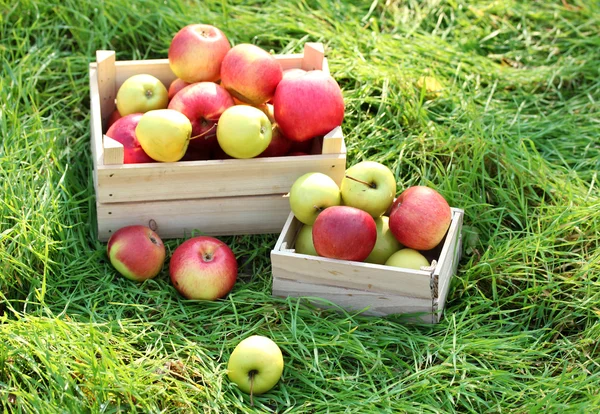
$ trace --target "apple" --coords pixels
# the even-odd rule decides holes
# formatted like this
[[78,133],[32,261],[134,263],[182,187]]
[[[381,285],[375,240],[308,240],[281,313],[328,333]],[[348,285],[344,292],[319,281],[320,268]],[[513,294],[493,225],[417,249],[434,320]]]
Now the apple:
[[281,132],[277,126],[278,125],[273,125],[272,129],[271,140],[269,144],[265,150],[258,157],[274,157],[283,156],[289,153],[291,147],[292,141],[288,140]]
[[318,215],[327,207],[340,205],[341,201],[340,191],[336,182],[330,177],[325,174],[317,172],[311,172],[303,175],[295,180],[290,190],[289,199],[291,210],[296,218],[305,225],[313,225]]
[[116,100],[117,109],[121,116],[125,116],[134,113],[143,113],[151,110],[167,108],[168,102],[168,93],[167,89],[159,79],[149,74],[136,74],[126,79],[117,91]]
[[364,261],[369,255],[375,246],[377,237],[376,225],[373,217],[363,210],[348,206],[333,206],[325,209],[317,216],[313,226],[312,232],[314,247],[319,256],[341,260]]
[[229,379],[238,386],[241,391],[250,394],[252,405],[252,396],[262,394],[272,389],[280,379],[284,368],[284,362],[281,350],[277,344],[271,339],[267,337],[259,335],[252,335],[242,340],[234,349],[230,356],[227,367],[227,374]]
[[168,89],[168,97],[169,101],[181,90],[186,87],[190,85],[190,83],[186,82],[179,78],[175,78],[171,83]]
[[114,123],[122,117],[120,113],[119,113],[117,109],[115,109],[111,114],[108,119],[107,122],[107,129],[111,127]]
[[297,234],[294,246],[296,253],[300,254],[304,254],[316,256],[318,255],[314,247],[312,236],[312,226],[308,225],[303,225]]
[[261,48],[255,45],[242,43],[235,46],[228,51],[223,60],[221,67],[221,83],[224,88],[228,90],[230,94],[241,101],[254,105],[259,105],[267,102],[273,97],[276,88],[282,78],[282,69],[280,64],[273,55]]
[[234,254],[227,244],[218,239],[208,236],[198,236],[189,239],[178,246],[173,253],[170,260],[169,270],[172,283],[179,293],[188,299],[213,300],[223,297],[231,291],[237,279],[238,267]]
[[264,151],[268,146],[271,140],[272,132],[272,126],[266,114],[262,111],[252,106],[242,105],[234,105],[224,111],[220,117],[217,127],[217,137],[218,143],[225,153],[235,158],[241,158],[243,159],[256,157]]
[[119,273],[130,280],[139,282],[156,277],[161,270],[165,261],[166,255],[165,247],[160,237],[152,230],[146,226],[138,225],[132,225],[120,228],[109,238],[107,246],[107,254],[112,265]]
[[182,89],[173,97],[169,103],[168,108],[176,110],[184,114],[190,121],[192,125],[192,131],[190,143],[191,148],[212,150],[216,143],[216,124],[223,112],[228,108],[234,105],[232,98],[224,88],[212,82],[199,82],[190,85]]
[[364,261],[368,263],[379,264],[384,264],[392,254],[401,249],[402,245],[397,241],[393,234],[389,229],[389,217],[385,216],[382,216],[375,218],[375,222],[377,231],[377,237],[375,245],[369,256]]
[[314,138],[312,139],[300,142],[290,140],[292,143],[290,150],[290,154],[292,152],[308,154],[311,154],[315,139]]
[[341,89],[333,77],[320,70],[312,70],[298,76],[289,76],[279,82],[273,100],[276,121],[285,136],[289,139],[295,141],[305,141],[320,135],[325,135],[342,123],[344,115],[344,103]]
[[105,135],[121,143],[124,148],[124,164],[156,162],[156,161],[146,154],[138,140],[135,133],[136,128],[143,114],[141,112],[136,114],[132,114],[119,118],[108,130]]
[[392,205],[390,214],[389,225],[390,229],[398,241],[406,247],[418,250],[430,250],[437,246],[445,235],[450,225],[452,215],[450,207],[444,197],[435,190],[426,186],[412,186],[403,191]]
[[380,163],[372,161],[364,161],[356,164],[347,169],[341,183],[340,188],[343,204],[361,209],[369,213],[373,218],[377,218],[385,213],[393,203],[396,192],[396,181],[393,173],[388,167]]
[[408,248],[402,248],[391,255],[385,263],[386,266],[390,266],[409,269],[417,270],[421,270],[421,267],[429,267],[430,264],[426,257],[416,250]]
[[168,51],[168,60],[171,69],[176,76],[186,82],[191,83],[204,81],[215,82],[219,80],[222,61],[231,47],[230,43],[226,36],[220,29],[208,24],[190,24],[179,30],[172,39]]
[[146,112],[141,117],[135,130],[135,134],[144,151],[154,160],[162,162],[175,162],[180,160],[186,152],[189,142],[192,129],[191,123],[186,116],[172,109],[160,109]]

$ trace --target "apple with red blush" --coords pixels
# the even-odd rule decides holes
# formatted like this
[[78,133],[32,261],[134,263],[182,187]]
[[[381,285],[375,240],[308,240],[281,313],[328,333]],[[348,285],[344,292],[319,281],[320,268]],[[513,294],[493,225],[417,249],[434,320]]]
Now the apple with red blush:
[[155,162],[143,149],[137,137],[135,132],[143,113],[135,113],[122,117],[115,122],[114,122],[108,130],[105,135],[122,144],[124,148],[124,164],[145,163]]
[[170,84],[168,90],[168,99],[169,101],[181,90],[186,87],[190,85],[191,84],[179,78],[175,78]]

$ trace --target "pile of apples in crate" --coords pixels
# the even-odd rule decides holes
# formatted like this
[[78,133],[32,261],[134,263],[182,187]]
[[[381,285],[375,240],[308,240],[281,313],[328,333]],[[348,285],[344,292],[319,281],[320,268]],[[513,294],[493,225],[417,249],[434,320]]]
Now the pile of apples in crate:
[[240,159],[289,155],[305,155],[310,152],[312,140],[329,132],[341,124],[344,116],[344,104],[341,89],[333,77],[321,70],[283,69],[275,57],[264,49],[252,44],[239,44],[232,47],[226,35],[215,26],[204,24],[192,24],[181,29],[171,41],[168,53],[169,66],[176,77],[170,85],[165,85],[156,77],[144,73],[133,75],[123,82],[116,94],[116,109],[109,119],[106,135],[124,145],[124,163],[169,162],[231,158]]

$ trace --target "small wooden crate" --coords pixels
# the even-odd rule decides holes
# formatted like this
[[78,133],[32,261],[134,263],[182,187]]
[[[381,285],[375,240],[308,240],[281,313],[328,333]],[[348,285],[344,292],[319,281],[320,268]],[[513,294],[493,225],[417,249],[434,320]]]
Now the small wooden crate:
[[[94,169],[93,174],[96,198],[98,239],[106,241],[114,231],[126,225],[138,224],[147,225],[156,230],[162,238],[186,237],[193,230],[198,230],[204,234],[219,235],[280,233],[290,210],[286,195],[299,175],[310,172],[323,172],[340,184],[346,167],[346,150],[341,127],[336,128],[322,138],[315,140],[311,155],[247,159],[234,159],[199,161],[184,161],[170,163],[123,164],[123,145],[104,135],[107,121],[115,108],[116,91],[126,79],[135,74],[146,73],[158,78],[168,87],[175,78],[167,59],[136,61],[115,61],[115,51],[96,51],[96,61],[89,65],[91,109],[91,145]],[[306,43],[302,54],[274,55],[284,70],[293,68],[329,70],[321,43]]]
[[464,210],[453,208],[451,224],[444,240],[435,248],[423,253],[432,263],[432,267],[427,270],[413,270],[366,263],[331,259],[295,253],[294,248],[295,238],[302,225],[291,212],[271,254],[273,281],[272,291],[274,296],[287,297],[287,296],[325,299],[349,311],[365,310],[363,314],[378,316],[394,314],[413,314],[406,320],[416,320],[428,323],[438,323],[441,317],[449,287],[451,278],[456,272],[461,253],[461,232]]

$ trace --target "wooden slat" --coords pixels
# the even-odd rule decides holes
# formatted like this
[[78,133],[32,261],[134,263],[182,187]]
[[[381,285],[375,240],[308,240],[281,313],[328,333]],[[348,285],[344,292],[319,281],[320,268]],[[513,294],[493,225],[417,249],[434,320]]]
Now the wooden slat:
[[169,65],[168,59],[147,59],[149,60],[130,61],[116,61],[116,86],[117,90],[122,85],[125,80],[134,75],[139,74],[149,74],[157,78],[168,88],[170,84],[176,77],[171,69]]
[[341,127],[337,127],[323,137],[322,154],[334,154],[345,153],[344,138]]
[[[282,228],[282,230],[273,250],[278,251],[285,250],[294,245],[295,239],[298,232],[302,226],[301,222],[295,220],[292,212],[290,212]],[[288,199],[289,202],[289,196]]]
[[440,255],[441,266],[435,269],[434,278],[437,277],[438,283],[437,296],[434,301],[434,307],[437,309],[439,317],[444,309],[451,280],[456,273],[462,250],[462,241],[461,232],[464,215],[464,210],[453,208],[453,217],[447,238],[448,242],[444,247]]
[[280,64],[283,70],[298,68],[301,68],[303,59],[303,54],[289,54],[287,55],[274,55],[274,56]]
[[102,122],[102,131],[106,130],[108,119],[116,107],[115,104],[116,91],[115,82],[116,73],[115,62],[115,52],[108,50],[98,50],[96,53],[96,61],[98,89],[101,110],[100,115]]
[[95,193],[97,193],[98,187],[98,176],[97,171],[99,166],[103,164],[102,130],[102,123],[100,115],[101,110],[100,105],[100,100],[98,90],[97,69],[90,67],[90,120],[91,128],[90,132],[91,136],[91,148],[93,163],[93,178]]
[[304,55],[301,68],[308,71],[311,70],[323,70],[324,51],[324,47],[322,43],[307,42],[304,46]]
[[104,164],[107,165],[122,165],[124,162],[124,146],[119,142],[110,137],[104,135],[103,138]]

